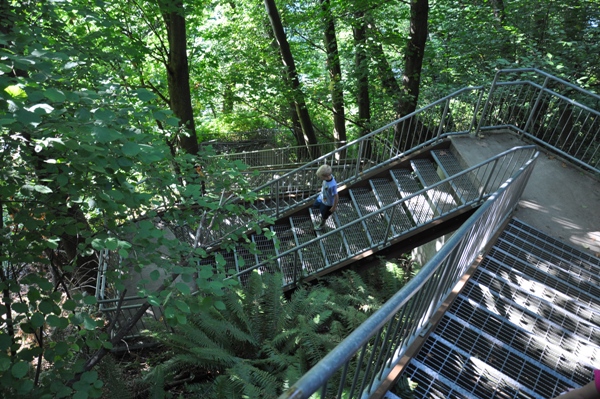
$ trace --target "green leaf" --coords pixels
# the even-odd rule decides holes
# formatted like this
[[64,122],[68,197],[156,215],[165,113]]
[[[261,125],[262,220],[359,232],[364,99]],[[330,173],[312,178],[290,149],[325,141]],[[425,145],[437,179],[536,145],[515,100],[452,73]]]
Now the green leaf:
[[62,187],[66,186],[68,184],[69,180],[67,175],[63,174],[59,174],[56,179],[57,183]]
[[39,328],[43,326],[45,322],[45,318],[44,317],[41,313],[37,312],[35,312],[31,317],[31,325],[35,328]]
[[29,369],[29,365],[27,362],[21,361],[16,363],[12,366],[11,371],[12,376],[18,379],[23,378],[27,373]]
[[12,344],[10,336],[8,334],[1,332],[0,333],[0,352],[6,351],[11,345]]
[[12,85],[5,88],[5,92],[9,94],[11,97],[16,98],[20,98],[22,99],[27,97],[26,93],[20,86],[16,85]]
[[66,328],[68,325],[68,321],[66,318],[57,316],[52,314],[51,314],[46,317],[46,321],[50,327],[59,328]]
[[49,314],[54,312],[56,306],[54,302],[52,300],[48,299],[44,299],[39,303],[38,308],[43,314]]
[[160,306],[161,304],[157,297],[152,295],[149,295],[147,299],[150,304],[154,306]]
[[215,301],[214,303],[214,307],[217,309],[221,310],[225,310],[226,308],[225,304],[221,301]]
[[36,185],[32,188],[36,191],[44,194],[51,193],[52,193],[52,190],[46,186],[40,185]]
[[157,270],[153,270],[150,274],[150,279],[153,281],[157,281],[160,277],[160,272]]
[[97,303],[97,301],[96,297],[92,295],[87,295],[89,296],[84,297],[83,302],[88,305],[93,305]]
[[89,330],[94,330],[97,326],[97,322],[87,315],[84,315],[83,326],[84,329]]
[[175,302],[175,306],[180,310],[185,313],[189,314],[190,312],[190,308],[186,302],[180,300],[176,300]]
[[101,110],[97,110],[94,114],[95,119],[100,121],[109,122],[115,119],[115,115],[113,111],[100,109]]
[[108,143],[116,140],[121,137],[121,134],[117,131],[113,129],[108,128],[99,126],[97,126],[92,129],[92,133],[98,142],[103,143]]
[[139,144],[131,142],[125,142],[127,143],[123,144],[122,149],[123,153],[127,156],[136,156],[141,150]]
[[4,356],[6,356],[6,355],[2,353],[0,353],[0,372],[4,372],[10,369],[11,363],[10,358]]
[[168,117],[166,121],[167,125],[174,127],[178,127],[179,125],[179,119],[174,117]]
[[64,310],[71,311],[75,310],[77,305],[76,306],[76,302],[70,299],[69,299],[64,302],[63,306],[62,306]]
[[50,101],[57,102],[64,102],[66,98],[65,94],[61,91],[53,88],[50,88],[44,92],[44,96],[50,100]]
[[214,274],[212,266],[206,266],[202,267],[199,273],[199,277],[207,279],[213,277]]
[[62,356],[68,353],[70,349],[68,344],[65,342],[57,342],[54,348],[56,354]]
[[111,250],[116,250],[118,247],[118,243],[119,243],[118,239],[113,237],[109,237],[108,239],[107,237],[105,244],[107,249],[113,251]]
[[177,282],[175,286],[181,293],[185,295],[189,295],[191,292],[190,287],[186,284],[181,282]]
[[16,302],[18,303],[13,303],[11,307],[12,311],[19,313],[23,313],[24,314],[28,312],[29,310],[27,304],[20,302]]
[[153,117],[153,118],[159,121],[163,121],[166,120],[169,115],[171,115],[171,112],[166,110],[161,110],[154,112]]
[[15,113],[19,122],[25,125],[33,125],[37,126],[41,122],[41,118],[39,114],[22,109],[20,109]]
[[142,101],[146,102],[151,101],[157,98],[155,94],[148,90],[144,88],[140,88],[135,91],[137,95],[138,98]]
[[88,384],[93,384],[98,378],[98,374],[96,371],[92,370],[93,371],[89,371],[82,374],[80,380],[81,381]]

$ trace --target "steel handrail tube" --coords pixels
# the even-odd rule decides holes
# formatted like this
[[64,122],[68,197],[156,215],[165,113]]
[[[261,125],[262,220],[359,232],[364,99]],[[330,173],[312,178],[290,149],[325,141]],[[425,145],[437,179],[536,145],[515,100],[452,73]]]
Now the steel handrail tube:
[[[515,185],[519,185],[520,189],[517,193],[519,197],[540,152],[536,152],[518,171],[510,181],[502,185],[500,189],[485,202],[452,236],[449,240],[418,273],[399,291],[378,310],[356,329],[332,351],[327,354],[320,362],[306,373],[287,391],[278,399],[299,398],[307,398],[315,392],[339,369],[340,365],[346,364],[362,347],[361,357],[371,337],[381,331],[382,327],[412,299],[419,295],[425,287],[430,288],[428,284],[439,268],[443,267],[471,232],[488,213],[494,210],[494,206],[504,205],[502,193],[511,192]],[[518,196],[515,201],[506,201],[507,205],[502,218],[506,219],[517,204]],[[488,230],[492,229],[497,230],[501,223],[482,223]],[[456,270],[458,278],[465,272],[472,260],[468,260],[461,270]],[[493,236],[493,231],[489,231],[486,238]],[[441,298],[448,296],[442,292]],[[418,330],[412,328],[413,334]],[[449,281],[447,285],[453,286]],[[479,247],[485,246],[481,243]]]
[[[534,145],[515,147],[505,151],[488,160],[482,162],[448,178],[440,181],[417,192],[398,200],[379,209],[375,212],[362,216],[347,224],[341,227],[323,234],[304,243],[282,253],[276,258],[281,258],[287,255],[300,250],[320,241],[321,239],[337,233],[341,230],[348,228],[364,221],[378,214],[384,214],[387,210],[410,200],[421,195],[427,191],[449,182],[472,171],[482,167],[492,162],[496,162],[499,158],[510,155],[518,151],[536,150]],[[263,261],[243,271],[227,278],[235,278],[253,271],[268,263],[268,261]],[[372,244],[373,248],[377,244]],[[468,206],[468,204],[462,206]]]

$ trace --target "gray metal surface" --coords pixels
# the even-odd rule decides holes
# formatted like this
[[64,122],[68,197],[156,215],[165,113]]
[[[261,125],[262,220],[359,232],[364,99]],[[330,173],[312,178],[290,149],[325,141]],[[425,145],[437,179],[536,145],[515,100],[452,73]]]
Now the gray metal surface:
[[[468,175],[464,175],[463,178],[457,180],[452,183],[452,192],[456,201],[460,203],[465,203],[472,200],[475,200],[480,193],[477,191],[480,184],[474,176]],[[459,159],[452,153],[451,149],[441,149],[432,151],[432,157],[438,165],[444,176],[447,177],[457,174],[467,168],[463,165],[461,165]]]
[[[457,207],[457,203],[454,198],[454,193],[451,184],[446,183],[441,185],[437,186],[437,190],[428,193],[427,195],[431,205],[437,216],[443,215]],[[441,181],[437,167],[430,159],[415,159],[411,160],[411,164],[416,174],[424,187],[427,187],[435,184]]]
[[[416,397],[513,398],[550,398],[573,386],[583,385],[589,381],[600,356],[600,310],[596,276],[600,273],[600,260],[583,253],[513,219],[423,346],[402,374],[417,383]],[[568,260],[579,262],[582,258],[588,258],[584,265],[575,265]]]

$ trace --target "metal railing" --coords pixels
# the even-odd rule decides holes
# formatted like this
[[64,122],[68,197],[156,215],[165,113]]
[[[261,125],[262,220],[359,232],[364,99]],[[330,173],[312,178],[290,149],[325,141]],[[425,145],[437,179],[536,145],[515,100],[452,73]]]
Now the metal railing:
[[[375,211],[357,218],[350,222],[302,243],[295,241],[292,248],[254,265],[247,265],[246,269],[227,278],[238,278],[242,283],[248,279],[248,275],[256,270],[262,273],[282,272],[284,278],[283,289],[294,286],[300,281],[314,275],[325,273],[327,269],[332,268],[367,251],[382,249],[405,236],[434,222],[466,208],[470,209],[479,205],[499,188],[534,157],[536,150],[535,146],[524,146],[511,149],[448,178],[442,180],[423,189],[380,208]],[[457,203],[449,198],[449,191],[446,187],[460,187],[465,181],[469,182],[470,189],[475,193],[461,193],[470,200]],[[334,260],[328,258],[325,248],[321,248],[322,242],[334,236],[345,250],[336,252]],[[396,229],[400,217],[409,217],[415,222],[410,229]],[[358,231],[364,231],[366,244],[359,248],[351,237],[356,236]],[[311,254],[309,259],[306,254]]]
[[483,116],[480,120],[476,131],[492,130],[500,128],[508,128],[518,132],[542,147],[555,153],[581,167],[600,174],[600,112],[598,108],[600,96],[580,88],[563,80],[536,69],[508,69],[497,72],[483,107]]
[[302,165],[315,159],[309,154],[326,154],[346,144],[346,142],[330,143],[321,143],[302,146],[292,146],[281,148],[272,148],[257,150],[223,154],[213,156],[210,158],[222,158],[232,162],[235,161],[240,161],[247,165],[250,169],[259,169],[259,172],[268,169],[284,169],[288,170]]
[[427,330],[431,317],[450,295],[453,289],[472,264],[482,255],[495,235],[509,218],[517,204],[532,172],[538,153],[536,153],[481,206],[453,235],[434,257],[395,295],[278,398],[283,399],[324,398],[368,398],[388,376],[404,355],[416,338]]
[[[483,91],[482,87],[466,88],[450,95],[418,111],[308,163],[294,172],[285,172],[272,181],[261,185],[256,191],[275,198],[274,214],[279,215],[292,205],[281,202],[286,196],[296,196],[301,204],[315,199],[315,187],[321,186],[314,175],[314,170],[323,163],[331,163],[336,169],[336,177],[339,183],[348,185],[357,180],[366,172],[389,164],[447,136],[506,128],[518,132],[543,147],[556,152],[584,168],[598,172],[598,112],[593,109],[599,97],[535,69],[522,70],[504,70],[498,72],[484,104],[482,104]],[[117,312],[116,307],[118,292],[105,292],[105,273],[99,269],[99,287],[97,294],[108,310]],[[500,82],[501,78],[512,76],[527,78],[510,82]],[[565,124],[566,118],[577,114],[576,123]],[[578,144],[565,145],[570,137],[575,137]],[[122,305],[131,305],[127,298],[122,298]],[[547,115],[542,114],[542,104]],[[105,255],[100,264],[109,257]]]
[[[451,135],[469,134],[473,131],[480,116],[480,106],[483,95],[483,86],[464,88],[408,115],[311,161],[298,168],[276,176],[271,180],[255,189],[258,199],[252,204],[247,204],[261,210],[263,215],[276,218],[292,208],[308,203],[318,195],[317,189],[322,183],[314,173],[321,164],[331,165],[338,185],[349,185],[361,179],[362,175],[376,169],[382,168],[431,144]],[[216,241],[226,238],[231,232],[239,230],[242,226],[223,223],[219,228],[213,230],[212,238]],[[291,203],[288,198],[294,198]]]

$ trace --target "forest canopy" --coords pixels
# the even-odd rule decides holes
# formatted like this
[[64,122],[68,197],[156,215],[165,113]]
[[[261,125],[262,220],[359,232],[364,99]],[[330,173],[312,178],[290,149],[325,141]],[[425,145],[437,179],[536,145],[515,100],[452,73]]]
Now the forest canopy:
[[[0,0],[0,292],[0,386],[12,397],[98,397],[104,383],[94,368],[128,330],[115,331],[96,311],[95,295],[99,252],[107,249],[132,260],[135,271],[151,264],[160,265],[161,273],[150,276],[153,282],[165,280],[154,293],[142,284],[134,295],[147,298],[146,305],[164,305],[170,326],[185,324],[190,313],[225,308],[221,292],[236,283],[224,280],[223,259],[213,260],[219,267],[199,274],[192,266],[210,256],[204,237],[227,213],[239,216],[250,211],[227,203],[228,198],[253,198],[252,186],[246,179],[246,164],[215,158],[217,143],[253,142],[276,147],[350,141],[463,87],[490,83],[498,69],[535,67],[597,93],[600,84],[600,3],[595,0],[344,1],[336,0],[300,1],[100,0]],[[165,223],[203,220],[193,242],[173,242],[155,220]],[[184,299],[190,289],[176,281],[195,281],[205,299],[192,310]],[[115,287],[122,288],[128,271],[113,274]],[[211,181],[211,195],[205,195],[203,181]]]

